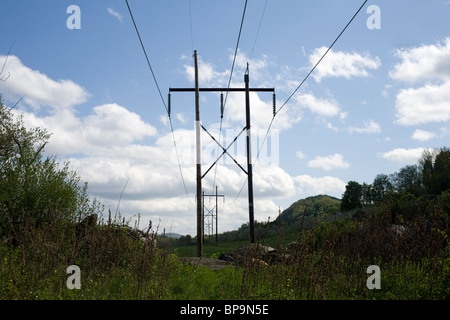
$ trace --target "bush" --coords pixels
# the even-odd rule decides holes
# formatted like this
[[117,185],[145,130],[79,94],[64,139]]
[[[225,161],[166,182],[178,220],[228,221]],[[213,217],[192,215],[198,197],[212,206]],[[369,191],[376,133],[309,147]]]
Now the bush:
[[[60,166],[54,157],[44,158],[42,154],[50,136],[46,131],[38,128],[27,129],[24,125],[22,116],[17,116],[13,114],[12,110],[4,106],[0,97],[0,237],[14,242],[18,240],[18,231],[26,224],[30,227],[31,221],[37,228],[49,221],[67,223],[99,211],[101,207],[96,200],[91,205],[87,192],[87,184],[82,185],[75,172],[69,170],[68,164]],[[57,219],[53,219],[52,215],[58,215]]]

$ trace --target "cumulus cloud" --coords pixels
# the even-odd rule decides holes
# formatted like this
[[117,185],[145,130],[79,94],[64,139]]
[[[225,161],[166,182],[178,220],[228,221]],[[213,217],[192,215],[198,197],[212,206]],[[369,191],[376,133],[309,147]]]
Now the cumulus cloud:
[[296,96],[297,102],[304,108],[308,108],[312,112],[321,116],[326,117],[331,117],[336,116],[340,114],[340,107],[337,101],[333,99],[318,98],[311,94],[300,94]]
[[[343,77],[347,79],[355,77],[365,77],[369,76],[368,69],[377,70],[381,65],[381,60],[377,57],[374,58],[368,53],[361,54],[357,53],[351,53],[340,51],[336,51],[330,50],[328,53],[318,66],[312,75],[317,82],[321,82],[322,78],[333,77]],[[309,57],[310,66],[314,66],[328,49],[327,47],[321,47],[315,49]]]
[[292,178],[296,184],[296,188],[297,192],[301,197],[305,197],[320,194],[326,194],[340,198],[345,190],[346,183],[340,179],[336,177],[327,176],[321,177],[313,177],[309,175],[302,175]]
[[415,164],[420,158],[422,154],[426,149],[424,148],[404,149],[406,148],[397,148],[387,152],[382,152],[377,154],[378,157],[391,161],[396,162],[408,164]]
[[372,120],[367,121],[369,122],[364,122],[364,126],[362,127],[352,127],[348,128],[348,132],[351,133],[359,133],[364,134],[362,133],[371,134],[379,133],[381,132],[381,128],[379,124],[376,122]]
[[409,83],[423,82],[428,81],[421,87],[413,87],[400,90],[396,97],[395,105],[397,112],[396,116],[397,118],[396,123],[407,126],[416,125],[433,122],[442,122],[450,120],[450,38],[446,38],[442,43],[398,50],[395,55],[402,60],[400,61],[389,74],[394,79]]
[[320,168],[326,170],[326,171],[334,169],[345,169],[350,167],[349,163],[345,161],[343,155],[339,154],[340,153],[336,153],[334,154],[326,157],[318,156],[312,160],[308,161],[308,166],[314,168]]
[[95,152],[99,147],[106,146],[112,147],[117,146],[124,146],[147,137],[151,137],[157,134],[157,129],[143,121],[138,114],[134,113],[123,107],[116,104],[107,104],[99,106],[93,107],[91,114],[83,118],[77,117],[75,109],[57,109],[52,112],[51,115],[40,117],[31,112],[24,112],[24,121],[30,127],[38,127],[45,128],[52,134],[49,140],[49,144],[46,150],[51,153],[62,155],[75,154],[79,153],[88,154]]
[[423,142],[423,141],[427,141],[435,137],[436,135],[435,133],[419,129],[416,129],[413,134],[412,137],[412,139],[417,140]]
[[397,95],[396,100],[397,118],[396,123],[407,126],[416,125],[433,122],[444,122],[450,120],[450,80],[440,85],[431,84],[427,84],[423,87],[417,88],[402,89]]
[[70,80],[54,80],[37,70],[34,70],[24,65],[19,58],[13,55],[8,57],[0,55],[0,63],[8,59],[4,69],[4,74],[9,74],[8,82],[0,82],[0,88],[7,86],[7,89],[11,94],[22,97],[25,102],[34,107],[38,107],[42,105],[47,105],[56,108],[68,108],[86,102],[90,94],[81,86]]
[[415,82],[421,80],[433,80],[437,79],[444,80],[450,80],[450,38],[446,38],[443,42],[431,45],[423,45],[423,46],[397,50],[395,54],[402,61],[390,72],[390,76],[394,79],[409,82]]
[[[215,86],[222,86],[226,87],[227,81],[229,74],[229,69],[222,72],[217,72],[215,67],[213,64],[203,60],[201,56],[198,56],[198,63],[199,85],[202,86],[212,87]],[[187,61],[184,65],[184,73],[186,77],[189,82],[194,83],[195,81],[195,68],[191,60],[187,57],[183,56],[182,59]]]

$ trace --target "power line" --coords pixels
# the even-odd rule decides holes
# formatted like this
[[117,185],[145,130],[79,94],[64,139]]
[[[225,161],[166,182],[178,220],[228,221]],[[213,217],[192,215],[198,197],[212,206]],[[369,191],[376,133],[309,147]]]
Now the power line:
[[358,14],[362,9],[367,2],[369,0],[365,0],[343,29],[321,57],[314,66],[311,70],[302,81],[288,98],[283,104],[274,114],[270,123],[262,144],[258,152],[257,157],[255,160],[255,163],[258,158],[261,150],[265,142],[269,132],[272,125],[276,116],[295,94],[299,89],[306,81],[312,73],[317,67],[339,39]]
[[[268,2],[268,0],[266,0],[265,3],[260,20],[253,44],[250,55],[249,60],[251,60],[258,37],[267,6]],[[230,205],[232,205],[237,199],[240,195],[247,182],[248,178],[249,177],[245,178],[244,182],[238,193]],[[257,157],[254,162],[253,165],[256,163],[256,159],[258,159],[261,149],[259,149],[257,155]],[[263,144],[267,136],[267,133],[266,136],[264,139]]]
[[304,83],[309,77],[316,68],[321,62],[328,53],[346,30],[350,24],[351,24],[354,19],[362,9],[367,2],[369,0],[365,0],[364,2],[350,20],[337,37],[322,56],[302,81],[294,91],[283,104],[276,112],[275,114],[277,114],[289,101],[292,97]]
[[[362,9],[364,7],[368,0],[365,0],[343,29],[315,65],[298,86],[283,104],[274,114],[269,125],[265,135],[262,143],[259,149],[253,165],[255,165],[258,159],[263,146],[266,141],[276,116],[295,94],[299,89],[306,81],[312,73],[317,67],[339,39]],[[238,194],[235,198],[231,204],[236,201],[243,189],[247,180],[246,179]]]
[[155,75],[148,56],[137,26],[131,9],[129,5],[128,0],[125,0],[134,26],[141,45],[143,51],[149,67],[161,99],[168,115],[171,132],[177,159],[178,165],[184,188],[188,200],[192,203],[188,193],[182,170],[178,152],[177,147],[172,121],[170,113],[169,108],[166,104],[160,89]]
[[192,16],[191,1],[192,0],[189,0],[189,10],[190,26],[191,43],[192,52],[194,52],[194,48],[193,31]]
[[155,75],[149,59],[145,48],[138,29],[132,12],[128,2],[128,0],[125,0],[131,17],[133,23],[138,37],[143,51],[152,75],[158,91],[167,113],[168,113],[168,108],[163,97],[160,89]]
[[[231,70],[227,88],[228,87],[229,88],[231,83],[234,67],[239,45],[241,35],[247,6],[248,0],[246,0],[243,11],[240,27],[237,41]],[[224,104],[224,110],[226,105],[228,94],[228,90],[226,93]]]
[[[219,131],[219,142],[220,142],[222,134],[223,116],[225,109],[232,78],[233,73],[235,64],[235,62],[238,50],[243,26],[248,0],[246,0],[245,3],[241,20],[239,32],[235,49],[231,70],[224,101],[222,106],[221,107],[221,117]],[[217,170],[217,166],[216,165],[214,174],[213,187],[214,187],[216,179]]]
[[249,59],[250,60],[251,60],[254,50],[258,37],[262,23],[265,13],[268,1],[269,0],[266,0],[265,4],[260,20],[259,24],[255,38],[252,48],[251,53]]

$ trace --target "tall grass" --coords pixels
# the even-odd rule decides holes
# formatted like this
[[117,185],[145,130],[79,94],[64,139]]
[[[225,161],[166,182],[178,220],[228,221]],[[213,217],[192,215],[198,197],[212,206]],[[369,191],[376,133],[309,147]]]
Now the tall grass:
[[[171,255],[156,248],[156,237],[150,225],[147,231],[146,242],[133,237],[133,229],[124,223],[102,223],[84,230],[82,235],[78,234],[75,224],[60,223],[55,213],[52,220],[46,223],[37,225],[30,219],[16,230],[14,245],[3,242],[0,246],[0,299],[64,299],[68,298],[97,299],[131,298],[136,299],[158,299],[164,295],[165,283],[169,277]],[[69,290],[66,285],[66,281],[69,276],[66,272],[69,265],[76,265],[81,269],[82,290]]]
[[[31,218],[15,230],[16,243],[13,245],[4,240],[0,245],[0,299],[7,299],[446,299],[450,298],[450,251],[446,230],[438,218],[430,220],[430,227],[423,227],[419,219],[408,224],[405,232],[400,235],[391,230],[388,220],[375,215],[363,221],[340,220],[320,223],[313,229],[299,231],[296,243],[288,249],[278,248],[278,260],[274,263],[264,258],[258,245],[253,246],[242,261],[237,265],[214,271],[201,265],[184,265],[177,255],[155,246],[156,232],[151,225],[142,233],[148,232],[148,242],[130,236],[132,228],[122,221],[101,221],[97,226],[86,229],[82,238],[77,234],[75,225],[60,221],[56,212],[45,224],[35,224]],[[381,289],[367,289],[366,282],[369,276],[366,272],[368,265],[378,265],[381,270]],[[81,289],[67,289],[66,282],[69,276],[66,271],[69,265],[78,265],[81,271]]]

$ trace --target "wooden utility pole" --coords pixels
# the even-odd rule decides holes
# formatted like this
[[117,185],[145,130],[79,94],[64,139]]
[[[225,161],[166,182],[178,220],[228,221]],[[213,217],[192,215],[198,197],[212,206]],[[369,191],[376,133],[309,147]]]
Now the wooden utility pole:
[[[250,106],[250,92],[275,92],[275,88],[249,88],[249,77],[248,66],[244,76],[245,88],[199,88],[198,81],[198,72],[197,51],[194,51],[195,69],[195,88],[169,88],[169,92],[195,92],[196,114],[196,130],[197,164],[197,256],[203,256],[203,230],[202,212],[203,208],[202,197],[202,179],[225,153],[248,175],[248,189],[250,242],[255,243],[254,226],[254,212],[253,189],[253,177],[252,168],[251,145]],[[246,125],[245,129],[247,133],[247,171],[228,153],[231,143],[226,149],[200,124],[199,96],[199,92],[245,92],[246,100]],[[217,144],[222,148],[223,152],[202,177],[201,172],[201,149],[200,130],[201,128],[206,131]],[[274,112],[275,110],[275,94],[273,94],[274,104]],[[237,136],[233,142],[236,142]]]
[[218,241],[218,189],[216,184],[216,234],[215,238],[217,244]]
[[[206,194],[202,193],[203,201],[203,232],[205,232],[205,220],[210,217],[211,217],[212,221],[210,225],[208,222],[208,230],[212,229],[212,233],[214,233],[214,218],[215,220],[215,233],[216,243],[218,240],[218,197],[222,197],[225,202],[225,195],[219,195],[218,192],[218,188],[216,184],[216,190],[215,194]],[[212,210],[207,208],[208,213],[206,215],[205,212],[205,197],[215,197],[215,206]],[[213,211],[215,208],[215,217]]]
[[249,216],[250,241],[252,243],[256,242],[255,241],[254,230],[254,214],[253,191],[253,178],[252,167],[251,144],[251,140],[250,109],[249,84],[248,64],[247,66],[247,70],[244,76],[245,86],[246,108],[246,128],[247,136],[246,138],[247,144],[246,148],[247,152],[247,163],[248,185],[248,194]]
[[197,257],[203,257],[203,234],[202,211],[203,207],[202,196],[202,189],[201,166],[201,155],[200,118],[199,95],[198,68],[197,52],[195,49],[194,53],[195,71],[195,102],[196,126],[196,169],[197,191]]

